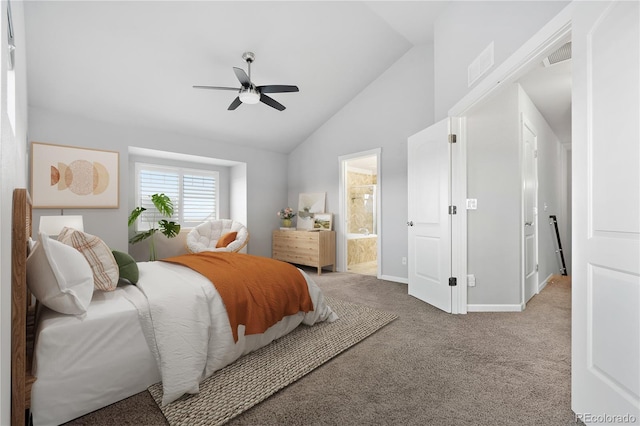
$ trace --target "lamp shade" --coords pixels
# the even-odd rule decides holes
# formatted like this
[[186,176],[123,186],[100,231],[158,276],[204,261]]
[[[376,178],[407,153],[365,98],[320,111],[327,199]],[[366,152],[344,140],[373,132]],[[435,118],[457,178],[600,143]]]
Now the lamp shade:
[[65,227],[72,228],[77,230],[84,231],[83,226],[83,216],[79,215],[63,215],[61,216],[41,216],[39,224],[39,232],[42,232],[50,236],[54,235],[56,236],[60,234],[61,230]]

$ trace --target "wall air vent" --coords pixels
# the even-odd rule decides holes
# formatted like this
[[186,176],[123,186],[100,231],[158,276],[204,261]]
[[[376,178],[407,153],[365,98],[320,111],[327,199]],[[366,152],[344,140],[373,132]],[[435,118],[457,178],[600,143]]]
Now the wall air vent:
[[545,67],[548,67],[555,64],[566,60],[571,59],[571,42],[568,42],[562,46],[557,50],[551,54],[547,57],[543,59],[543,63]]
[[481,76],[485,74],[494,64],[494,42],[491,42],[478,56],[468,67],[468,87],[471,87],[475,82],[479,80]]

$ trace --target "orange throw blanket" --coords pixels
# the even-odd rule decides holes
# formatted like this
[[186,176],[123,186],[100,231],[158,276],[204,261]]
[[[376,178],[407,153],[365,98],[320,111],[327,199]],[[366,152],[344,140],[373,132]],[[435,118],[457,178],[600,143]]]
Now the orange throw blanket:
[[238,325],[245,325],[245,335],[258,334],[262,333],[285,317],[296,313],[313,311],[313,303],[310,297],[306,280],[297,268],[290,264],[269,258],[230,252],[201,252],[162,259],[164,261],[189,267],[209,279],[220,294],[226,308],[235,342],[238,342]]

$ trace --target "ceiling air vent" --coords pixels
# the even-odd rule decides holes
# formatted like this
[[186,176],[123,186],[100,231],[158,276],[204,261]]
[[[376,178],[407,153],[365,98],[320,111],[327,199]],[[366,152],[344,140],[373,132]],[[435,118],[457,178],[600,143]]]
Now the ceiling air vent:
[[571,42],[568,42],[562,46],[557,50],[551,54],[547,57],[543,59],[543,63],[545,67],[548,67],[555,64],[566,60],[571,59]]

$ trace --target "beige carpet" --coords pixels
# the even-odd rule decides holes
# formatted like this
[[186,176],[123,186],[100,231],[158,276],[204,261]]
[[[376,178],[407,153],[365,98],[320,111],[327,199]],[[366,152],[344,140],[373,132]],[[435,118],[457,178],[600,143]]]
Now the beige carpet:
[[[199,394],[186,396],[160,409],[171,426],[204,425],[210,426],[222,424],[267,398],[279,390],[294,382],[324,363],[378,330],[385,325],[397,318],[397,316],[367,307],[327,297],[328,303],[340,318],[332,323],[325,322],[310,326],[301,326],[292,332],[261,349],[244,357],[215,373],[201,384]],[[162,393],[161,384],[155,384],[148,389],[156,403],[161,407]]]
[[[573,426],[577,424],[571,408],[571,280],[567,277],[554,277],[541,293],[532,298],[523,312],[484,313],[476,312],[465,315],[449,315],[408,295],[406,285],[355,274],[323,272],[319,277],[314,268],[305,268],[326,296],[359,304],[399,315],[397,319],[362,341],[228,422],[225,426],[340,426],[348,425],[459,426]],[[167,421],[147,390],[71,422],[66,426],[166,426]]]

